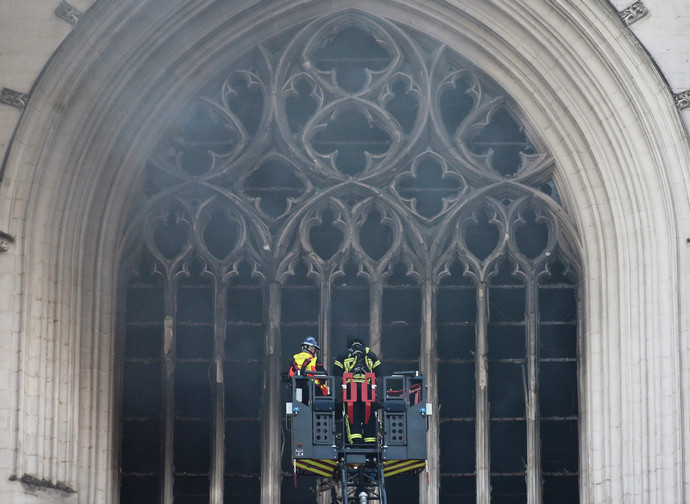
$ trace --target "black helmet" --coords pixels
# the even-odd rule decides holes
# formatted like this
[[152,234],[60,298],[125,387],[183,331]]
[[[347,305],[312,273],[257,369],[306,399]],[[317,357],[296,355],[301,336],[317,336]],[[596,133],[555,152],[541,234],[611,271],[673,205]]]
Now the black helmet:
[[348,335],[348,348],[351,348],[355,346],[359,346],[363,347],[364,343],[362,339],[361,338],[350,335]]

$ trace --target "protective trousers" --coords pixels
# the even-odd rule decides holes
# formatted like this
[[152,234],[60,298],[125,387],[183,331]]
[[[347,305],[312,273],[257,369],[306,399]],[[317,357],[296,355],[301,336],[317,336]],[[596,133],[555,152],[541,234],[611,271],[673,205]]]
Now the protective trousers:
[[[348,408],[344,404],[344,411],[347,440],[350,444],[367,443],[372,443],[376,442],[376,420],[374,408],[370,406],[369,411],[369,417],[367,420],[367,408],[365,402],[358,400],[352,403],[352,418],[349,417]],[[357,398],[367,397],[371,397],[372,391],[370,385],[365,382],[352,382],[349,386],[358,388],[357,393]]]

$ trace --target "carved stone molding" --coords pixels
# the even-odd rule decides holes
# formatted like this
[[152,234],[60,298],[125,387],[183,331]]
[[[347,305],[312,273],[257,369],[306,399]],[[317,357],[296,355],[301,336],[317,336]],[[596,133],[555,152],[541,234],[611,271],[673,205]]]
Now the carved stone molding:
[[645,6],[642,1],[637,1],[635,2],[618,13],[619,17],[623,20],[626,25],[629,26],[635,22],[639,20],[648,14],[649,10]]
[[18,91],[7,88],[3,88],[0,91],[0,102],[14,107],[20,109],[24,109],[28,101],[29,95]]
[[690,89],[687,89],[678,93],[674,93],[673,95],[676,105],[680,111],[688,108],[690,108]]
[[10,247],[14,242],[14,238],[6,233],[1,232],[0,230],[0,254],[7,252],[10,248]]
[[84,14],[80,11],[65,1],[62,1],[60,5],[56,8],[55,13],[59,18],[65,21],[74,26],[83,18]]
[[8,251],[11,245],[14,241],[14,238],[10,235],[6,233],[2,232],[0,232],[0,253],[3,253]]

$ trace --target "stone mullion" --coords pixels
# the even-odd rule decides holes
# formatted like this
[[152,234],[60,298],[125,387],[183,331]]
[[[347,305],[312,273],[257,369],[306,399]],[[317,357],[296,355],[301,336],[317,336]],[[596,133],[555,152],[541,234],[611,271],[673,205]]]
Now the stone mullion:
[[484,281],[480,281],[478,287],[477,300],[476,351],[476,441],[476,487],[478,504],[489,504],[491,500],[490,465],[490,445],[489,441],[490,423],[490,412],[488,396],[488,363],[487,359],[488,347],[487,335],[488,329],[488,284]]
[[[321,351],[318,358],[330,372],[334,372],[328,365],[331,359],[330,353],[331,323],[332,275],[326,274],[320,283],[320,302],[319,325]],[[317,504],[331,504],[330,492],[318,492],[316,500]],[[334,383],[333,386],[340,386]]]
[[176,284],[175,280],[166,279],[164,290],[164,307],[163,364],[163,382],[164,394],[163,412],[164,438],[162,448],[163,468],[161,498],[161,504],[173,504],[174,467],[173,462],[174,434],[174,374],[176,350],[175,333],[175,316],[177,307],[176,292]]
[[216,277],[214,284],[214,349],[213,354],[215,373],[213,384],[213,414],[211,454],[212,458],[210,480],[210,504],[223,504],[224,480],[225,426],[224,393],[224,346],[227,327],[227,284]]
[[370,289],[370,338],[369,345],[373,352],[377,354],[380,358],[385,359],[385,356],[381,354],[382,344],[382,301],[383,283],[379,278],[371,282]]
[[282,430],[280,423],[281,414],[280,387],[280,360],[281,286],[277,281],[268,282],[265,292],[264,310],[266,314],[264,318],[267,322],[267,330],[265,342],[265,353],[263,365],[263,380],[261,409],[261,504],[273,504],[281,501],[281,455],[280,451]]
[[537,320],[537,289],[535,281],[530,278],[527,282],[526,307],[527,318],[526,322],[527,354],[527,377],[526,406],[527,444],[527,472],[526,476],[527,488],[527,504],[540,504],[542,491],[541,478],[541,465],[539,431],[538,374]]
[[420,485],[420,503],[425,504],[435,504],[439,503],[440,469],[440,420],[438,412],[438,358],[436,340],[436,321],[435,299],[437,292],[435,284],[428,277],[422,284],[422,338],[420,352],[420,368],[426,379],[427,391],[427,402],[433,405],[436,411],[428,418],[429,424],[426,441],[427,445],[427,459],[429,466],[429,480],[427,485],[425,473],[419,476],[424,480]]
[[320,300],[319,323],[319,329],[320,339],[319,344],[321,349],[319,358],[324,365],[328,369],[327,363],[330,361],[331,317],[332,283],[330,274],[324,276],[320,284]]

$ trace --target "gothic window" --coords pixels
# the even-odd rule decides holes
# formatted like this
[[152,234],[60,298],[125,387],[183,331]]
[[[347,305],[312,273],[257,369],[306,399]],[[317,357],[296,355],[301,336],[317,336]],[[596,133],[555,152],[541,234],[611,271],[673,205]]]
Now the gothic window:
[[[296,31],[268,37],[261,47],[238,56],[236,65],[210,77],[206,89],[164,133],[145,167],[147,179],[140,203],[127,231],[123,278],[120,501],[165,504],[259,502],[262,494],[274,502],[316,501],[317,481],[304,477],[294,485],[289,455],[271,432],[281,424],[281,374],[306,335],[318,338],[328,367],[351,333],[366,338],[383,361],[384,372],[421,368],[438,402],[430,429],[430,470],[437,477],[439,502],[579,503],[578,356],[578,265],[574,228],[561,204],[552,176],[556,165],[522,117],[518,105],[455,51],[386,20],[350,11],[310,21]],[[415,476],[402,476],[388,488],[390,502],[416,502],[426,483]]]

